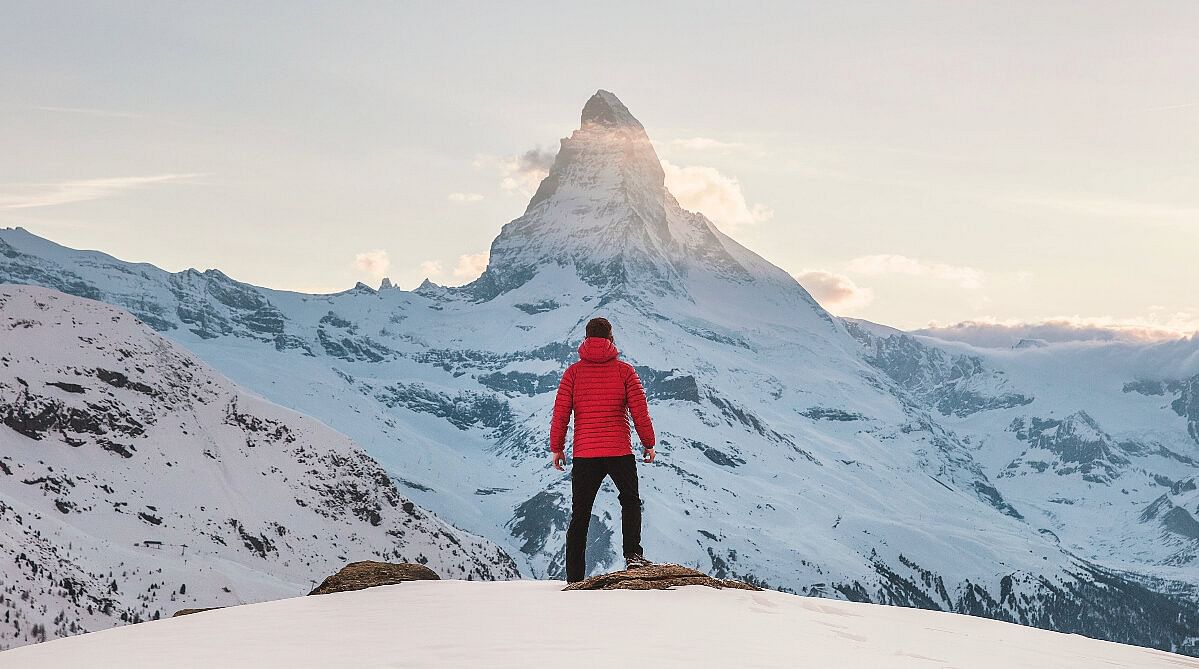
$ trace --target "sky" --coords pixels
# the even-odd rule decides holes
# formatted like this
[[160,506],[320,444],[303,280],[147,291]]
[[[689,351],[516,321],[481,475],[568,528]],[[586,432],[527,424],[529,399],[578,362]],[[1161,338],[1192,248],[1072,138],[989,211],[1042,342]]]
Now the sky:
[[441,284],[462,284],[480,273],[491,241],[504,223],[518,216],[558,145],[577,125],[581,106],[598,87],[615,92],[654,137],[670,186],[685,207],[701,210],[729,235],[794,275],[831,311],[909,329],[970,321],[1004,327],[1050,322],[1069,327],[1121,326],[1166,333],[1199,331],[1199,39],[1199,2],[1174,2],[542,3],[5,2],[0,13],[0,227],[20,226],[60,243],[175,270],[216,268],[253,285],[326,293],[389,277],[403,288],[414,288],[426,275]]

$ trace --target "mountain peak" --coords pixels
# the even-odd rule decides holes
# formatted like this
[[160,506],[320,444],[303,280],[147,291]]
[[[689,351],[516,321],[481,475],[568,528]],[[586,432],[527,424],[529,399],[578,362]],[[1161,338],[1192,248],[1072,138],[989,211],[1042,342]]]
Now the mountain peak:
[[644,197],[659,199],[664,191],[664,173],[659,159],[643,126],[613,93],[601,89],[588,99],[581,113],[580,127],[562,141],[553,165],[529,203],[528,211],[555,197],[561,190],[566,199],[585,192],[595,197],[605,197],[605,193],[623,198],[630,191],[641,191]]
[[[562,141],[554,162],[522,216],[506,224],[491,246],[488,266],[482,276],[462,290],[476,300],[485,301],[525,285],[545,266],[570,266],[584,283],[608,295],[671,295],[694,299],[690,286],[713,279],[745,286],[760,278],[780,287],[777,296],[789,305],[794,298],[821,311],[794,279],[724,235],[702,214],[685,211],[666,187],[663,166],[644,127],[613,93],[600,89],[583,106],[580,127]],[[833,322],[825,313],[823,323]]]
[[640,122],[635,118],[624,104],[612,92],[600,89],[587,101],[582,110],[580,123],[583,128],[593,125],[597,125],[614,128],[619,127],[629,127],[644,130]]

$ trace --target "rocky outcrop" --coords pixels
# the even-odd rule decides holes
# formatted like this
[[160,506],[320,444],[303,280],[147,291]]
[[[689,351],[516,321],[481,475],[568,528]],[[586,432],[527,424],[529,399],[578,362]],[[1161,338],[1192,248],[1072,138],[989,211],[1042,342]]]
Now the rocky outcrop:
[[1085,481],[1106,486],[1120,476],[1130,464],[1125,448],[1099,426],[1098,422],[1085,411],[1078,411],[1061,420],[1032,417],[1019,417],[1013,420],[1008,429],[1019,439],[1029,443],[1030,447],[1008,465],[998,478],[1010,478],[1049,471],[1060,476],[1078,475]]
[[372,561],[361,561],[348,564],[338,572],[327,578],[308,595],[315,595],[358,590],[379,586],[396,584],[407,581],[424,580],[441,580],[434,571],[423,565],[411,563],[391,563]]
[[174,613],[171,617],[177,617],[219,609],[225,607],[208,607],[204,608],[188,608],[182,609]]
[[[316,588],[307,594],[316,595],[360,590],[372,587],[398,584],[406,581],[427,580],[440,580],[440,576],[431,569],[421,564],[409,563],[391,563],[375,561],[361,561],[348,564],[336,573],[328,577]],[[214,610],[222,607],[207,607],[205,608],[188,608],[177,611],[172,617],[176,617]]]
[[720,589],[727,588],[750,590],[762,590],[757,587],[741,581],[715,578],[696,570],[674,564],[657,564],[646,567],[619,571],[592,577],[576,583],[569,584],[564,590],[662,590],[680,586],[699,585]]

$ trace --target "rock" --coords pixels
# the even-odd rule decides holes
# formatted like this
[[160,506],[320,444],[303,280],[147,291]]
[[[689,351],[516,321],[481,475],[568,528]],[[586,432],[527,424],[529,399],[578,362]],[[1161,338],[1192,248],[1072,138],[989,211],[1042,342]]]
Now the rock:
[[650,566],[595,576],[567,586],[564,590],[617,590],[622,589],[635,590],[668,589],[678,586],[699,585],[716,588],[729,588],[749,590],[761,590],[761,588],[739,581],[714,578],[699,571],[675,564],[656,564]]
[[359,590],[371,587],[396,584],[407,581],[422,580],[441,580],[433,570],[423,565],[410,563],[390,563],[371,561],[361,561],[348,564],[337,573],[327,578],[316,588],[308,594],[313,595]]
[[182,609],[174,613],[172,617],[176,617],[220,609],[224,607],[208,607],[206,608],[190,608]]

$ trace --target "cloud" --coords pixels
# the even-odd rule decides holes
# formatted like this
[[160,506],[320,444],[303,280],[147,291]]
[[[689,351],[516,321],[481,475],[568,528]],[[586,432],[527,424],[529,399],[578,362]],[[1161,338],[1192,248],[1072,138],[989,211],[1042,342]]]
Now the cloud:
[[1189,102],[1187,103],[1175,104],[1141,109],[1140,111],[1146,112],[1167,111],[1194,107],[1199,106],[1199,102]]
[[1055,210],[1060,212],[1080,214],[1100,218],[1123,219],[1133,222],[1185,223],[1199,224],[1199,206],[1082,196],[1036,196],[1034,197],[1017,197],[1011,201],[1018,205],[1028,205]]
[[453,271],[453,276],[462,279],[472,280],[480,276],[487,267],[489,255],[486,251],[482,253],[460,255],[457,263]]
[[387,252],[382,249],[374,249],[360,253],[355,256],[354,265],[357,269],[377,279],[383,278],[390,267],[390,259]]
[[662,160],[666,186],[684,208],[702,213],[714,222],[725,227],[734,228],[770,220],[774,214],[773,210],[761,204],[749,205],[737,179],[724,175],[714,168],[701,166],[677,166],[666,160]]
[[419,269],[425,278],[433,278],[441,275],[443,271],[443,267],[441,262],[436,260],[426,260],[419,265]]
[[1119,319],[1108,316],[1092,317],[1071,316],[1057,317],[1036,321],[1003,320],[985,317],[944,325],[934,323],[913,333],[990,348],[1009,348],[1022,339],[1038,339],[1051,343],[1098,341],[1103,342],[1149,342],[1181,339],[1199,333],[1199,314],[1184,312],[1165,313],[1157,312],[1146,317]]
[[659,152],[667,152],[676,151],[727,154],[739,153],[756,157],[764,157],[769,154],[759,145],[736,141],[725,141],[703,136],[694,136],[663,141],[651,140],[652,143]]
[[936,263],[929,263],[907,256],[892,254],[879,254],[853,258],[846,266],[848,271],[871,276],[890,274],[902,274],[916,276],[923,276],[955,282],[965,289],[979,289],[985,276],[982,271],[971,267]]
[[137,113],[103,109],[51,106],[36,106],[31,108],[38,111],[46,111],[58,113],[63,113],[76,114],[114,118],[139,120],[148,118],[145,115]]
[[102,118],[117,119],[159,124],[187,128],[205,127],[188,122],[140,113],[116,110],[93,108],[52,106],[35,106],[27,108],[36,111],[60,114],[81,115]]
[[419,267],[424,277],[444,285],[461,285],[472,281],[480,276],[486,268],[489,256],[487,252],[459,255],[453,268],[447,272],[446,265],[439,260],[428,260],[421,263]]
[[127,191],[158,184],[183,182],[205,175],[194,173],[189,174],[168,174],[141,176],[104,178],[68,181],[18,184],[0,184],[0,209],[13,209],[43,207],[94,200],[115,196]]
[[872,302],[874,297],[873,291],[869,288],[858,286],[850,277],[822,270],[806,270],[794,277],[825,308],[839,313],[856,310],[866,306]]
[[744,150],[749,148],[747,144],[740,142],[727,142],[705,137],[693,137],[687,138],[674,139],[670,143],[671,146],[687,150],[698,151],[716,151],[727,152],[739,150]]
[[537,146],[518,155],[502,157],[483,155],[476,156],[472,165],[478,169],[495,169],[501,177],[500,188],[527,197],[534,193],[542,180],[546,177],[556,158],[556,151]]
[[448,200],[452,202],[467,203],[471,203],[481,201],[484,199],[484,195],[476,193],[469,193],[456,192],[448,194]]

